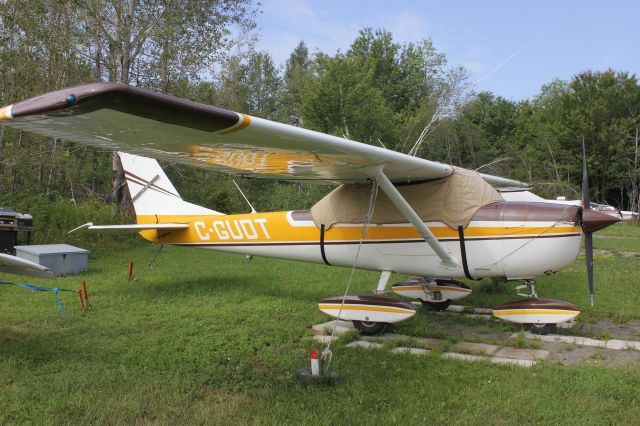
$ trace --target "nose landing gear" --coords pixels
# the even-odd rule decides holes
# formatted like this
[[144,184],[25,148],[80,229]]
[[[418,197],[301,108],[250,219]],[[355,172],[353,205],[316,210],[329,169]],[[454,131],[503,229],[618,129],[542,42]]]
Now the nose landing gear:
[[[523,285],[516,287],[517,294],[526,297],[526,299],[509,302],[496,307],[493,311],[493,315],[498,318],[509,321],[524,324],[525,328],[536,334],[550,334],[556,331],[558,323],[565,322],[579,315],[580,311],[576,305],[564,301],[553,299],[539,298],[535,288],[535,281],[531,279],[524,281]],[[529,290],[528,294],[519,292],[525,288]]]

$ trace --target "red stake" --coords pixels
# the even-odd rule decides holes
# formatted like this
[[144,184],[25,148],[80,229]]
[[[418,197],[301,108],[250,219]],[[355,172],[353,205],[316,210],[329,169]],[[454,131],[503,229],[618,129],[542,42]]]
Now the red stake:
[[82,290],[80,289],[76,290],[76,291],[79,297],[81,305],[83,310],[85,310],[85,304],[83,298]]
[[84,279],[82,283],[84,294],[84,298],[86,301],[87,306],[88,308],[90,304],[89,303],[88,294],[86,286],[86,283]]
[[133,272],[133,262],[131,259],[130,261],[128,273],[129,280],[131,280]]

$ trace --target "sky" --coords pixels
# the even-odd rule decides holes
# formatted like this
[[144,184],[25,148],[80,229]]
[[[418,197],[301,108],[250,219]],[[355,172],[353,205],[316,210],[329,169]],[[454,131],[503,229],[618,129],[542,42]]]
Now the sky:
[[413,0],[392,1],[374,0],[262,0],[261,12],[257,18],[259,39],[257,49],[269,52],[277,64],[284,64],[295,46],[303,39],[311,52],[320,51],[331,55],[339,51],[346,51],[362,28],[385,29],[392,33],[396,42],[415,42],[431,37],[438,51],[445,54],[451,66],[463,65],[467,70],[478,91],[488,91],[508,99],[517,100],[534,97],[543,85],[557,78],[568,80],[574,75],[585,70],[601,71],[610,68],[635,74],[640,72],[640,1],[592,0],[481,1]]

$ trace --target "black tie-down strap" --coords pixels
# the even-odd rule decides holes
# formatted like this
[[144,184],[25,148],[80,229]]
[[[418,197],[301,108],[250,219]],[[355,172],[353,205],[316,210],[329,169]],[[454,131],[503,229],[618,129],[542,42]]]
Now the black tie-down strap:
[[462,226],[458,226],[458,231],[460,246],[462,261],[463,270],[466,277],[471,280],[475,280],[471,275],[469,271],[467,259],[466,248],[464,234],[464,229]]
[[321,223],[320,232],[320,249],[322,258],[325,264],[329,266],[333,266],[328,262],[326,255],[325,250],[324,235],[325,237],[325,225]]

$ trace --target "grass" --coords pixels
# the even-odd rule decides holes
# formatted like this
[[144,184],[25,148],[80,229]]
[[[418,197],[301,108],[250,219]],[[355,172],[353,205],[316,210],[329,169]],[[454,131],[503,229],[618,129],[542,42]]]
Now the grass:
[[[442,358],[438,349],[423,357],[393,354],[386,350],[345,349],[343,339],[334,344],[333,368],[343,375],[340,383],[332,387],[300,386],[291,378],[296,369],[307,366],[312,324],[328,320],[317,308],[319,298],[343,293],[349,269],[257,258],[248,263],[240,256],[166,246],[154,271],[142,268],[158,249],[146,244],[92,253],[89,273],[57,280],[55,286],[77,289],[83,279],[87,280],[94,310],[82,313],[74,294],[62,295],[68,320],[61,321],[51,293],[35,293],[12,287],[0,288],[0,423],[74,423],[146,424],[151,423],[264,424],[413,424],[426,422],[461,424],[550,423],[633,423],[640,415],[640,364],[605,368],[588,365],[569,367],[541,364],[529,369],[484,363],[468,363]],[[580,304],[586,322],[608,317],[623,321],[639,318],[638,259],[615,256],[606,260],[596,259],[596,308],[589,309],[583,259],[560,273],[539,279],[538,290],[546,297],[555,297]],[[465,302],[488,307],[514,298],[513,285],[504,285],[494,294],[490,282],[473,283],[475,292]],[[446,319],[441,315],[420,313],[396,329],[414,336],[429,336],[429,325]],[[378,278],[376,273],[357,271],[353,284],[354,292],[371,290]],[[129,259],[133,259],[140,280],[133,283],[125,279]],[[30,283],[50,285],[54,282],[21,279]],[[437,335],[454,343],[453,336]],[[485,327],[504,327],[492,322]]]

